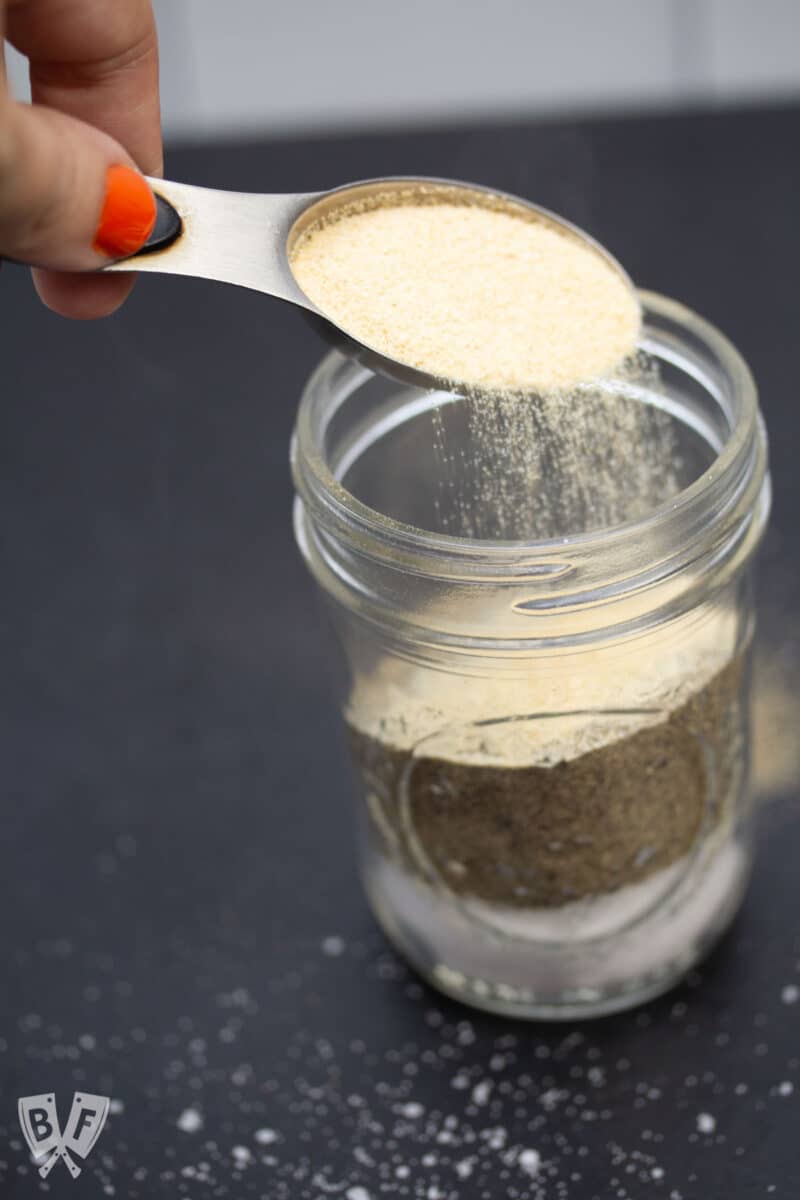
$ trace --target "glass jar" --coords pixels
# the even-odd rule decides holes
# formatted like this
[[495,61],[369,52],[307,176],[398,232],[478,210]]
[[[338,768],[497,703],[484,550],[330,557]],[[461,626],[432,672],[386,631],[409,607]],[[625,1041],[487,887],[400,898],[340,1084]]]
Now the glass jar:
[[[535,501],[550,504],[541,541],[522,538],[506,482],[519,466],[519,444],[487,468],[479,441],[489,427],[468,396],[425,392],[390,381],[333,352],[322,362],[302,397],[291,455],[296,486],[295,528],[300,550],[329,603],[347,663],[342,707],[362,792],[358,808],[363,879],[372,907],[389,938],[433,985],[465,1002],[510,1015],[557,1019],[598,1015],[633,1005],[666,989],[702,956],[729,923],[744,893],[751,859],[751,800],[748,781],[749,661],[754,621],[750,566],[770,508],[766,441],[752,378],[740,356],[719,332],[683,306],[646,292],[641,347],[650,371],[620,385],[625,402],[658,415],[658,437],[623,424],[587,465],[563,450],[538,455]],[[609,526],[591,496],[596,471],[607,496],[624,493],[634,475],[670,468],[678,484],[657,506]],[[584,516],[572,530],[552,495],[578,481]],[[505,421],[501,412],[489,424],[495,440]]]

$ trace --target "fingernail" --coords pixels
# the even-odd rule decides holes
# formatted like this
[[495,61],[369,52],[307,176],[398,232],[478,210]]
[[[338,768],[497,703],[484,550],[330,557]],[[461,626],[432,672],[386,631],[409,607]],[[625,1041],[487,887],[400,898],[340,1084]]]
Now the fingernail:
[[133,254],[146,242],[152,231],[156,218],[156,203],[152,192],[143,176],[128,166],[122,165],[111,165],[107,170],[105,195],[101,214],[94,238],[94,249],[113,258],[120,258]]

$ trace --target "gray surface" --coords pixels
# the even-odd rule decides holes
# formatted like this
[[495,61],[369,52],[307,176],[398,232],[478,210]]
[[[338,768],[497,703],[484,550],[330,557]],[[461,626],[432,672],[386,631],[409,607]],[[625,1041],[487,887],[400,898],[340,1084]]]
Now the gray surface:
[[[686,985],[640,1011],[577,1027],[526,1025],[484,1017],[440,998],[409,975],[375,929],[355,878],[348,777],[327,680],[332,643],[291,538],[287,444],[299,389],[322,347],[293,310],[248,292],[193,280],[142,278],[124,312],[105,323],[71,326],[39,308],[23,270],[4,266],[0,278],[3,361],[0,462],[0,729],[4,809],[0,920],[4,967],[0,1001],[0,1190],[13,1199],[40,1195],[16,1121],[16,1096],[55,1091],[63,1120],[74,1089],[113,1097],[108,1123],[78,1182],[57,1165],[52,1195],[267,1200],[640,1200],[796,1200],[800,1183],[797,1129],[800,1099],[797,773],[770,778],[754,886],[731,936]],[[762,631],[782,670],[777,716],[797,711],[800,531],[797,522],[796,282],[800,271],[800,161],[785,150],[800,137],[800,110],[781,113],[487,130],[441,135],[204,149],[173,155],[168,171],[199,184],[267,190],[326,187],[346,178],[408,170],[460,175],[526,194],[581,222],[616,251],[639,282],[678,296],[720,324],[749,358],[760,383],[772,440],[776,506],[761,563]],[[524,1150],[541,1155],[537,1179],[525,1170]],[[184,1111],[197,1111],[203,1128],[187,1132]]]

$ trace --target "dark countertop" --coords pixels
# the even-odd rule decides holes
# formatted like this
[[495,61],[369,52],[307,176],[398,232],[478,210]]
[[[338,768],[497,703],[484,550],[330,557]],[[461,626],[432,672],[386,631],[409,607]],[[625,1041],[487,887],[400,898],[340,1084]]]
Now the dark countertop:
[[376,174],[417,172],[473,179],[527,195],[588,227],[618,255],[639,283],[678,297],[720,325],[748,357],[760,384],[772,442],[776,510],[761,560],[762,634],[759,775],[766,796],[755,883],[737,924],[711,959],[677,991],[637,1012],[577,1027],[512,1024],[448,1003],[414,979],[377,933],[355,878],[347,772],[326,674],[329,636],[291,536],[287,445],[299,390],[322,348],[295,312],[251,293],[196,281],[143,278],[122,314],[102,324],[70,325],[38,307],[24,270],[4,267],[0,280],[3,369],[0,530],[2,561],[0,712],[4,791],[4,867],[0,880],[4,984],[0,994],[0,1182],[5,1196],[40,1194],[15,1121],[17,1096],[55,1090],[64,1120],[75,1088],[115,1097],[109,1124],[76,1184],[58,1163],[48,1183],[53,1194],[371,1200],[381,1197],[472,1198],[796,1198],[800,1184],[800,954],[796,745],[798,657],[797,289],[800,276],[800,108],[684,117],[493,127],[475,131],[186,149],[169,156],[170,177],[236,189],[307,190]]

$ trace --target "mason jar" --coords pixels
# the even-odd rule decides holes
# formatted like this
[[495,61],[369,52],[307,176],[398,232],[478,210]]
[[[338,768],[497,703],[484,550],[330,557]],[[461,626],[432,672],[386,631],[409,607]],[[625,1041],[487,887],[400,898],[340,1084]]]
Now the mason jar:
[[524,396],[504,401],[403,386],[333,352],[324,359],[302,396],[292,448],[296,540],[331,612],[346,664],[341,703],[359,790],[357,806],[361,872],[371,907],[390,940],[433,986],[467,1003],[513,1016],[560,1019],[597,1015],[632,1006],[667,989],[706,952],[727,926],[742,898],[750,870],[752,801],[748,776],[750,651],[754,624],[751,564],[771,503],[765,433],[750,372],[733,346],[707,322],[672,300],[642,292],[643,322],[637,370],[566,400],[555,417]]

